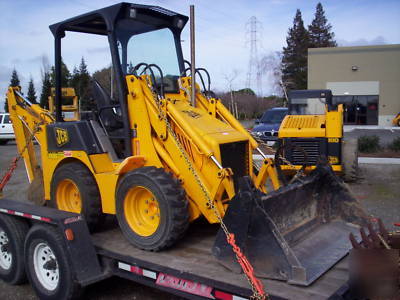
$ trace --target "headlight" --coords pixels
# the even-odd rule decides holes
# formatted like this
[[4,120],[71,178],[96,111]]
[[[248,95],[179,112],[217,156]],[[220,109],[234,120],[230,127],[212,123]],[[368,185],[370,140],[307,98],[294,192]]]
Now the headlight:
[[261,131],[257,131],[253,133],[257,136],[261,136],[262,134],[262,132]]

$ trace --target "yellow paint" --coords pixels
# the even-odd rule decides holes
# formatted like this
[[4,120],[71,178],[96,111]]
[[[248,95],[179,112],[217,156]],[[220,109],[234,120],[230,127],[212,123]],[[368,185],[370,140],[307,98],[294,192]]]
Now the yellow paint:
[[68,179],[64,179],[57,184],[55,196],[56,194],[56,201],[58,209],[70,212],[77,213],[81,213],[82,209],[82,201],[80,193],[78,188],[76,184],[72,180]]
[[137,234],[141,236],[150,236],[156,232],[160,223],[161,213],[157,199],[151,191],[145,187],[141,186],[135,186],[128,191],[124,200],[124,210],[125,218],[130,228]]

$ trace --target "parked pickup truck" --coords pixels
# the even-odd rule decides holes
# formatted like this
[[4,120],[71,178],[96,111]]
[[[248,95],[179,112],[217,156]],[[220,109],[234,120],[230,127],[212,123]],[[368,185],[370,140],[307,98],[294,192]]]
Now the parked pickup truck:
[[12,124],[8,113],[0,113],[0,145],[5,145],[8,141],[16,139],[15,138],[15,137]]

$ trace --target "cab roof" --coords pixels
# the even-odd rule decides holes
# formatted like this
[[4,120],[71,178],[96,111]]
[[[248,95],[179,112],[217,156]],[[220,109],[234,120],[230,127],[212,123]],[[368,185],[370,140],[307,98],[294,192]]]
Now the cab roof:
[[116,20],[126,18],[136,20],[134,29],[136,34],[153,30],[164,28],[181,31],[188,20],[188,17],[172,11],[157,6],[137,4],[123,2],[110,6],[77,16],[48,26],[55,37],[63,37],[66,30],[70,31],[94,34],[105,35],[113,31]]

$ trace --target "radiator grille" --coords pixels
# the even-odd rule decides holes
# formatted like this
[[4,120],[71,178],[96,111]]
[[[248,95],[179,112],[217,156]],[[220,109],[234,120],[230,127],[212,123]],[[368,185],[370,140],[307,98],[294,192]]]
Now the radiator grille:
[[315,165],[321,153],[320,145],[320,141],[316,140],[292,140],[291,143],[292,147],[287,158],[292,164],[298,165],[302,165],[305,159],[304,156],[304,151],[307,156],[307,165]]
[[234,143],[220,144],[221,160],[222,166],[225,168],[231,168],[234,174],[234,179],[236,179],[249,174],[248,165],[249,165],[248,158],[248,142],[236,142]]

